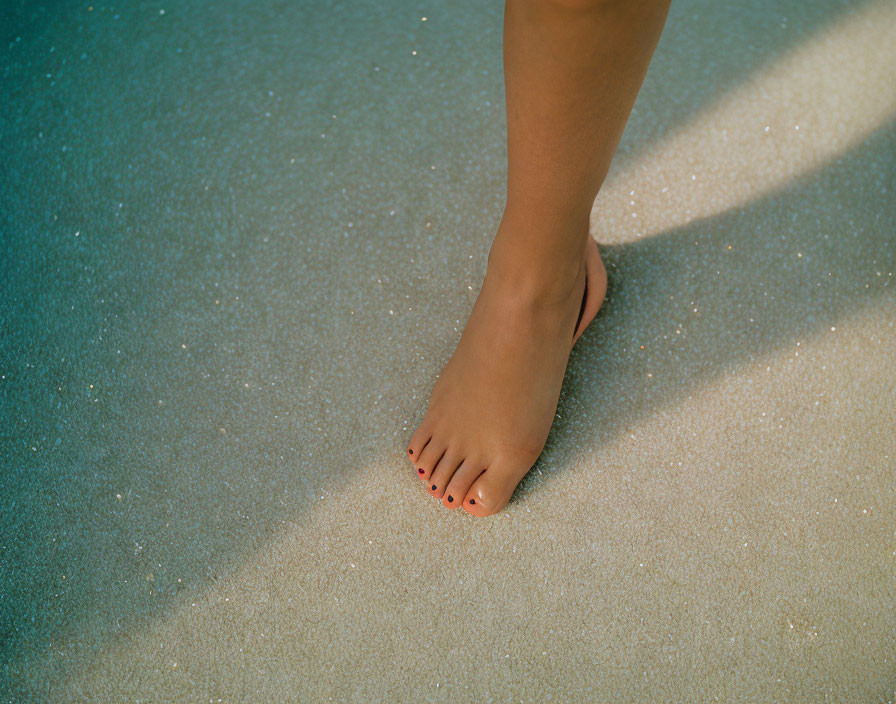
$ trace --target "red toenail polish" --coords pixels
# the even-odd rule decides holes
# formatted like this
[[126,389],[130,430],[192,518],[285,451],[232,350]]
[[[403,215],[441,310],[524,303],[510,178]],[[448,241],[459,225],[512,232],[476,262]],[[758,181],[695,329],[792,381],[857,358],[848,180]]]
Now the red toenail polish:
[[474,499],[470,499],[469,503],[472,505],[476,504]]
[[453,498],[452,496],[448,496],[448,502],[453,502]]
[[431,487],[431,488],[434,492],[437,488],[437,485],[433,484]]
[[424,474],[424,469],[422,468],[418,468],[418,473],[420,474]]

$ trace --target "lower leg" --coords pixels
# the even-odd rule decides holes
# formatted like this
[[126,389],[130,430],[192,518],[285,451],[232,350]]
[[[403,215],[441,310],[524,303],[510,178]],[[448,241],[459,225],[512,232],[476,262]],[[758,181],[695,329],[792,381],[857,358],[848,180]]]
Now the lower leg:
[[591,206],[606,173],[661,31],[669,0],[507,0],[505,23],[505,74],[507,98],[509,167],[507,205],[490,252],[485,280],[458,346],[433,388],[426,416],[409,443],[408,454],[430,493],[450,508],[462,505],[470,514],[488,515],[501,509],[542,450],[555,413],[588,271],[589,321],[602,300],[606,280],[596,247],[587,232]]
[[507,206],[496,247],[514,251],[524,268],[538,261],[551,268],[550,274],[572,275],[584,249],[592,204],[607,173],[664,24],[670,0],[506,0],[504,30],[504,60],[507,110],[508,158]]

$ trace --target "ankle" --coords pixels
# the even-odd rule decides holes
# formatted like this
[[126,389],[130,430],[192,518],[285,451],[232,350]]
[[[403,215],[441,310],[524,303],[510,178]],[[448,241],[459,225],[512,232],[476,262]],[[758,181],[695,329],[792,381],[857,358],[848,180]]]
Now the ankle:
[[559,238],[554,234],[540,233],[534,228],[521,228],[503,219],[489,253],[486,275],[486,280],[511,292],[514,297],[533,302],[565,304],[571,297],[580,296],[584,285],[586,268],[584,253],[588,235],[586,228],[580,239],[569,234]]

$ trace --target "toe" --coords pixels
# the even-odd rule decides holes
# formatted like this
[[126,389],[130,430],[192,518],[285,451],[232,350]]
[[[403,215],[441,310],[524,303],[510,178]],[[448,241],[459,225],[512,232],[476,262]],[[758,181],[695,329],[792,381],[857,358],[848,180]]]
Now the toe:
[[419,457],[415,461],[415,468],[418,475],[421,479],[428,480],[432,474],[435,467],[445,452],[446,446],[444,442],[440,442],[439,438],[433,436],[422,450]]
[[437,464],[432,473],[427,480],[427,489],[434,497],[443,498],[445,489],[457,469],[464,459],[464,455],[454,449],[449,447],[445,452]]
[[[464,498],[468,494],[470,487],[481,473],[483,472],[484,464],[468,457],[456,470],[445,488],[443,494],[443,503],[450,508],[457,508],[461,506]],[[448,501],[449,495],[453,501]]]
[[507,504],[519,482],[528,470],[529,466],[524,467],[505,460],[498,459],[490,464],[488,468],[473,482],[463,499],[463,508],[475,516],[487,516],[498,512]]
[[420,457],[424,448],[430,440],[432,435],[430,427],[424,422],[414,432],[407,446],[407,450],[409,461],[416,466],[417,461]]

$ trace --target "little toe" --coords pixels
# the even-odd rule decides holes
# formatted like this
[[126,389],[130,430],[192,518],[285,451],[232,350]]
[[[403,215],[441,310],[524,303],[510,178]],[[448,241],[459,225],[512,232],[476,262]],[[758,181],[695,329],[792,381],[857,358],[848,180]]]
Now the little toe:
[[419,457],[415,461],[415,466],[418,476],[422,479],[428,480],[432,474],[435,467],[445,452],[446,445],[434,436],[425,446],[422,450]]
[[498,512],[506,506],[518,484],[530,467],[521,467],[509,461],[500,459],[492,462],[489,466],[472,484],[463,499],[463,508],[475,516],[487,516]]
[[407,446],[407,450],[409,461],[416,466],[417,461],[420,457],[424,448],[430,440],[432,436],[431,428],[426,423],[422,423],[415,431],[412,435]]

